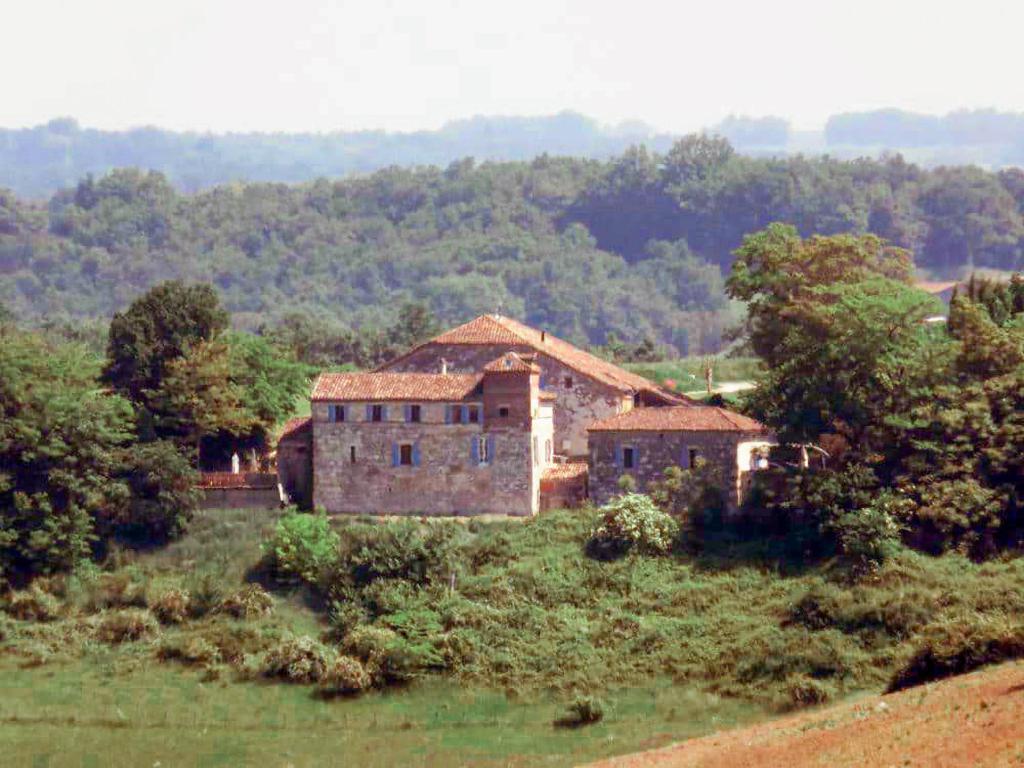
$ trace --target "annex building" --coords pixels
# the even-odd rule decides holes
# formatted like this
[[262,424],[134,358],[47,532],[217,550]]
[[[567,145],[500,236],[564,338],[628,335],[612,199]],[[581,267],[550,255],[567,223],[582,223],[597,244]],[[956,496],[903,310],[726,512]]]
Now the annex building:
[[728,478],[727,501],[732,508],[738,505],[757,449],[773,441],[761,424],[739,414],[698,404],[540,330],[499,315],[484,315],[427,341],[370,373],[321,373],[312,388],[310,418],[289,421],[277,447],[280,482],[293,500],[337,513],[441,515],[498,514],[528,516],[548,508],[577,505],[590,496],[600,504],[616,491],[619,476],[632,473],[641,489],[668,466],[701,458],[721,465],[722,476]]

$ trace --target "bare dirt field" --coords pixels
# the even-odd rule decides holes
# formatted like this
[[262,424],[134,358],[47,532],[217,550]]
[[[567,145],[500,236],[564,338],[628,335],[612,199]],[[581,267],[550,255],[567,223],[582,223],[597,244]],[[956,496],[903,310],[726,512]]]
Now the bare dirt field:
[[714,734],[654,751],[620,757],[594,764],[606,768],[709,768],[745,766],[772,768],[891,766],[927,766],[936,768],[951,766],[1024,766],[1024,663],[1018,662],[982,670],[971,674],[885,696],[876,696],[783,718],[747,728]]

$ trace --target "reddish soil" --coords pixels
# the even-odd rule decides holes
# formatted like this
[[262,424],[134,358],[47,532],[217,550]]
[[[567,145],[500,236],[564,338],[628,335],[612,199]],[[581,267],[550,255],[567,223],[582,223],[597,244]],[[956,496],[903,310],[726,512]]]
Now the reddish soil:
[[610,759],[593,765],[605,768],[728,768],[747,766],[763,768],[926,766],[933,768],[956,766],[1024,766],[1024,663],[1012,663],[885,696],[876,696],[783,718],[747,728],[715,734],[654,751]]

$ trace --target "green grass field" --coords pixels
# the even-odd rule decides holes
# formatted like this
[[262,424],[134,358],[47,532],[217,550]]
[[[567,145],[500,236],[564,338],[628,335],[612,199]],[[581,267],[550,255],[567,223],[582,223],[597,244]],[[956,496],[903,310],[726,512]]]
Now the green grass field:
[[613,754],[660,746],[686,737],[745,723],[764,716],[763,711],[741,702],[719,698],[667,683],[618,692],[607,699],[614,704],[605,721],[586,729],[555,729],[551,723],[561,710],[553,700],[513,701],[496,691],[468,690],[438,680],[350,700],[321,701],[311,696],[308,687],[230,682],[201,682],[198,674],[149,662],[143,653],[94,655],[65,665],[30,670],[0,664],[0,741],[3,766],[65,768],[88,766],[325,766],[329,765],[390,766],[567,766]]

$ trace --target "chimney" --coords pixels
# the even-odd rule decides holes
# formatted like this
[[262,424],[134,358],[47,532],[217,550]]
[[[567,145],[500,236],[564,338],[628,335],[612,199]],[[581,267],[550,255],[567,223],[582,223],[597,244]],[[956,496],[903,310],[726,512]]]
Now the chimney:
[[542,329],[541,334],[541,339],[542,343],[546,341],[546,331]]

